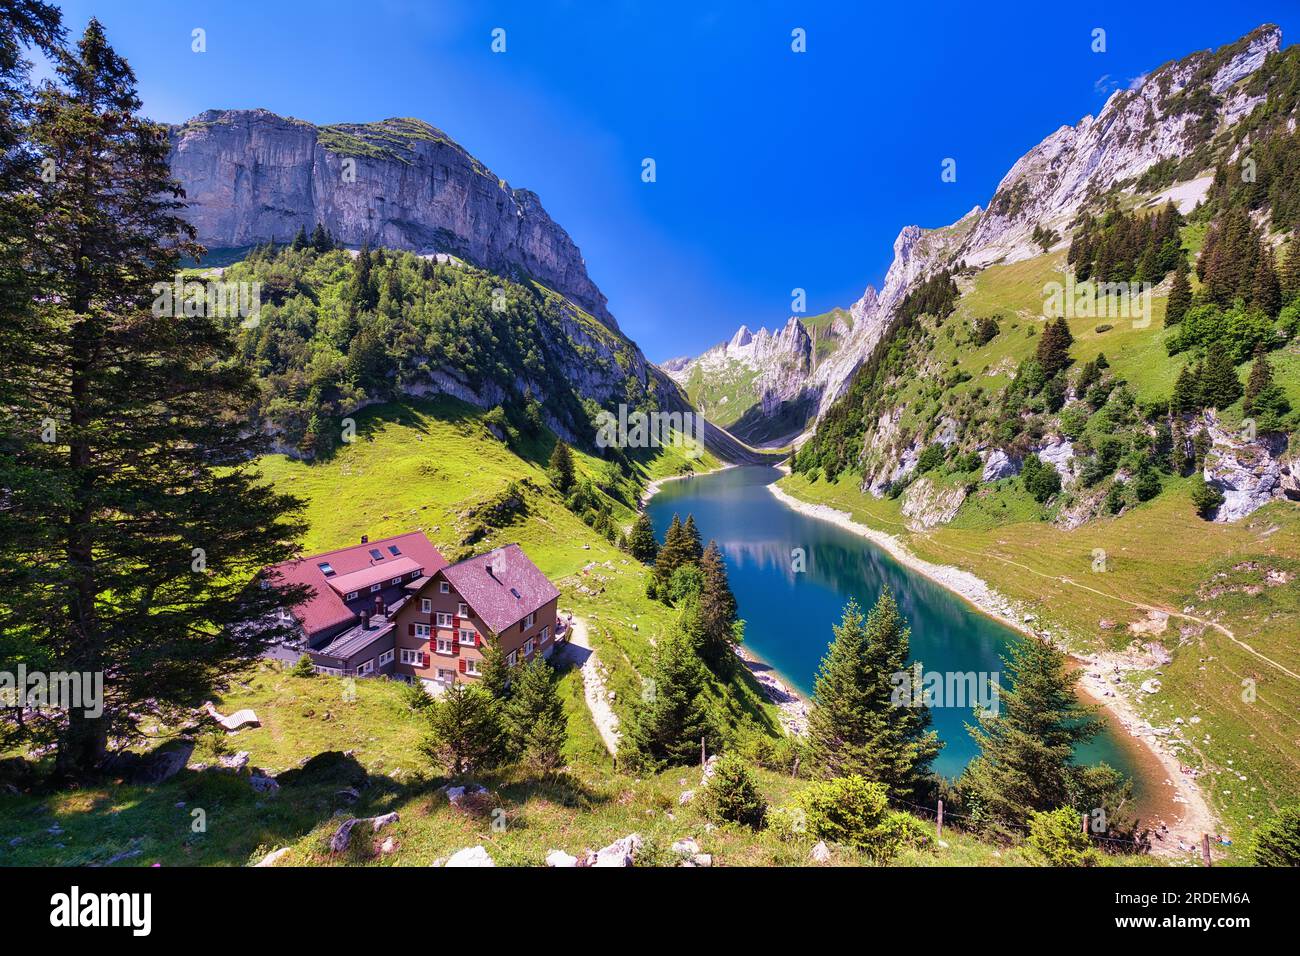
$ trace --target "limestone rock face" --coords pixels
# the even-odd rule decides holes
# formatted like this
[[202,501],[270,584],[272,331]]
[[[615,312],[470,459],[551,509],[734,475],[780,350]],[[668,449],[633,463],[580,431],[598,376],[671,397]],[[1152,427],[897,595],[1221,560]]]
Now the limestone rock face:
[[566,232],[549,217],[534,192],[511,188],[442,131],[418,120],[392,119],[374,124],[322,126],[260,110],[210,110],[171,130],[171,166],[190,204],[184,215],[197,228],[199,240],[210,248],[234,248],[271,240],[287,241],[303,226],[310,232],[319,222],[346,245],[358,247],[364,243],[425,253],[449,253],[497,273],[521,270],[564,295],[614,329],[605,298],[588,275],[580,251]]
[[1042,462],[1052,465],[1061,477],[1063,483],[1068,483],[1074,479],[1074,457],[1073,445],[1068,439],[1057,437],[1048,441],[1042,448],[1037,450],[1037,455]]
[[929,477],[921,477],[910,485],[904,493],[901,512],[908,520],[908,526],[914,530],[925,530],[952,520],[967,496],[964,487],[941,489],[936,487]]
[[1203,474],[1205,481],[1223,493],[1224,499],[1213,520],[1226,523],[1237,521],[1278,497],[1288,496],[1287,481],[1294,482],[1289,466],[1284,467],[1282,458],[1289,444],[1285,435],[1266,433],[1252,442],[1224,431],[1214,422],[1206,425],[1213,443],[1206,456]]
[[991,482],[1018,475],[1021,470],[1022,464],[1021,460],[1002,449],[993,449],[987,454],[982,475],[982,481]]

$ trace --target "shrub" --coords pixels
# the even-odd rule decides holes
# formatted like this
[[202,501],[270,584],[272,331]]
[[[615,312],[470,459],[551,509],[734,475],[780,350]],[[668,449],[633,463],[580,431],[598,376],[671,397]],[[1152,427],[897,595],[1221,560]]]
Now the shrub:
[[418,678],[409,683],[404,683],[400,692],[403,700],[413,711],[419,712],[424,710],[434,702],[434,698],[427,692],[422,682]]
[[1259,830],[1254,856],[1256,865],[1274,867],[1300,867],[1300,805],[1292,805],[1284,808],[1268,823]]
[[763,825],[767,807],[765,800],[759,791],[754,777],[743,759],[738,754],[728,753],[719,758],[704,789],[702,808],[706,816],[715,823],[733,822],[757,829]]
[[868,781],[859,774],[812,784],[798,795],[798,805],[805,814],[807,832],[813,837],[854,847],[863,851],[877,861],[885,861],[894,856],[902,845],[920,839],[921,834],[911,823],[909,815],[890,810],[884,785]]
[[314,665],[309,655],[304,652],[290,670],[291,675],[298,677],[313,677],[315,673]]
[[767,815],[767,831],[783,842],[802,842],[808,839],[807,814],[802,808],[797,807],[783,807],[771,809]]
[[1200,516],[1207,519],[1212,518],[1217,510],[1224,502],[1224,496],[1218,488],[1205,482],[1203,476],[1199,475],[1194,476],[1191,493],[1192,502]]
[[943,445],[936,442],[927,446],[918,458],[916,469],[918,474],[923,474],[942,465],[946,456],[946,450]]
[[1072,808],[1065,807],[1046,812],[1032,811],[1030,818],[1030,830],[1027,842],[1028,846],[1047,866],[1064,867],[1097,866],[1101,861],[1100,853],[1092,846],[1086,834],[1082,832],[1080,815]]

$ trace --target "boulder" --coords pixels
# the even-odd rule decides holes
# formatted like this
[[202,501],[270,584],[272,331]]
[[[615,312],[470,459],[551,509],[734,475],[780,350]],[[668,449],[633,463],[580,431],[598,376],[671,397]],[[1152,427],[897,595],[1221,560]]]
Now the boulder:
[[579,862],[577,857],[571,855],[561,850],[553,850],[546,855],[545,862],[548,867],[566,868],[577,867]]
[[273,794],[278,792],[280,788],[279,783],[274,779],[258,771],[253,773],[249,778],[249,782],[254,791],[260,793]]
[[218,766],[222,769],[229,770],[239,773],[246,769],[249,763],[250,754],[246,751],[240,751],[233,755],[224,756],[218,757]]
[[595,861],[592,865],[596,867],[629,867],[633,865],[635,855],[640,849],[643,842],[638,834],[633,833],[597,851]]
[[397,850],[397,845],[395,841],[392,837],[387,837],[380,846],[380,852],[385,855],[390,855]]
[[376,816],[368,819],[372,827],[372,831],[376,832],[388,825],[398,822],[399,816],[397,812],[392,812],[385,814]]
[[697,842],[692,838],[684,838],[674,842],[671,846],[672,852],[684,855],[694,855],[700,853],[700,848]]
[[355,818],[349,818],[339,826],[329,840],[329,848],[331,853],[340,853],[346,851],[350,845],[352,831],[359,821]]
[[487,793],[487,789],[479,785],[469,785],[467,786],[449,787],[446,792],[450,804],[460,810],[466,797],[473,797]]
[[1037,455],[1042,462],[1049,464],[1057,471],[1063,483],[1067,483],[1074,478],[1073,465],[1074,457],[1073,444],[1067,439],[1058,437],[1050,440],[1041,448],[1037,450]]
[[450,867],[495,867],[494,862],[482,845],[461,849],[448,858],[443,866]]
[[268,853],[264,858],[254,865],[256,867],[268,867],[273,866],[284,856],[290,851],[290,847],[282,847]]
[[820,863],[829,862],[831,855],[828,845],[823,841],[819,841],[810,852],[810,858],[813,862]]

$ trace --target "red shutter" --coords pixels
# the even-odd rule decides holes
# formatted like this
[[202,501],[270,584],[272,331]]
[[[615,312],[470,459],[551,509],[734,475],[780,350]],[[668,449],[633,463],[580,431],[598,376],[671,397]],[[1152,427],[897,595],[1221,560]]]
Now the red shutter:
[[413,636],[415,633],[415,626],[414,622],[410,622],[412,623],[408,623],[408,635]]
[[421,667],[426,669],[429,665],[429,655],[425,652],[421,652]]
[[460,627],[461,621],[460,617],[457,615],[453,615],[453,629],[458,631]]
[[466,673],[466,662],[463,658],[458,663],[458,668],[460,673]]
[[482,637],[481,633],[475,633],[475,647],[482,647]]
[[452,654],[455,656],[460,656],[460,646],[458,636],[457,634],[453,633],[451,639]]

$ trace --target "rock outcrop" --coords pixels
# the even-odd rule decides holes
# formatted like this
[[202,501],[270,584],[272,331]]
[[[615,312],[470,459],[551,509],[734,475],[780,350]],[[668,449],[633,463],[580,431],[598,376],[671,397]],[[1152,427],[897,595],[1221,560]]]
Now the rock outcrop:
[[1224,498],[1213,519],[1219,522],[1234,522],[1250,514],[1275,498],[1287,496],[1286,480],[1295,481],[1282,460],[1289,444],[1286,435],[1266,433],[1251,441],[1227,432],[1211,419],[1206,425],[1212,444],[1206,456],[1202,477],[1207,483],[1220,491]]
[[171,167],[185,190],[189,206],[184,215],[197,229],[199,240],[210,248],[237,248],[269,240],[288,241],[301,227],[311,231],[319,222],[347,246],[368,244],[425,253],[448,253],[495,272],[522,271],[564,295],[615,329],[603,295],[588,275],[580,251],[568,234],[548,216],[534,192],[512,188],[440,130],[416,119],[390,119],[375,123],[323,126],[261,110],[209,110],[171,130]]

